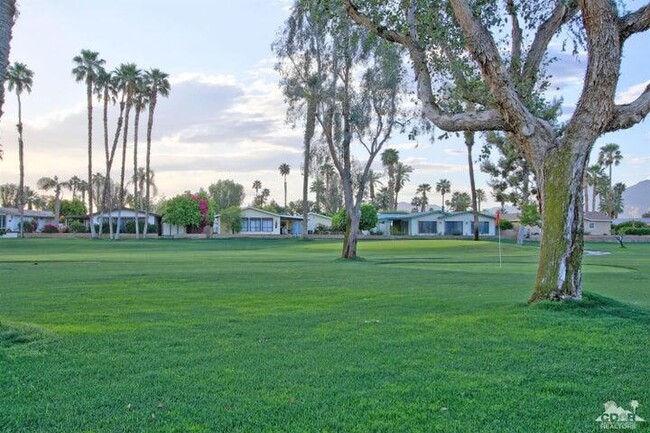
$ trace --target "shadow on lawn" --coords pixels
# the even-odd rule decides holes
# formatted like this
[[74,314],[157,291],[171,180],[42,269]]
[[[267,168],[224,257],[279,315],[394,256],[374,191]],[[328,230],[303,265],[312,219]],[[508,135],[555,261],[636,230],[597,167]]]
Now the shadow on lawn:
[[32,325],[7,322],[0,321],[0,349],[27,344],[39,341],[47,338],[49,333],[40,327]]
[[570,301],[562,303],[558,302],[541,302],[530,307],[533,308],[568,314],[581,317],[600,318],[618,318],[630,320],[650,326],[650,310],[645,308],[621,302],[614,299],[593,293],[584,292],[582,302],[574,301]]

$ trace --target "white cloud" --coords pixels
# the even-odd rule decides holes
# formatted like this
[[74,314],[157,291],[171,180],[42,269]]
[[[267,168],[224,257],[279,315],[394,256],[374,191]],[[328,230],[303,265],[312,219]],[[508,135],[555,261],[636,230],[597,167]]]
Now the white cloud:
[[414,167],[415,170],[420,173],[434,173],[432,174],[449,173],[462,172],[468,169],[466,165],[456,165],[439,163],[435,163],[428,160],[424,158],[418,157],[410,157],[405,159],[404,158],[404,162]]
[[646,88],[650,84],[650,80],[631,86],[617,94],[616,99],[616,104],[628,104],[634,101]]

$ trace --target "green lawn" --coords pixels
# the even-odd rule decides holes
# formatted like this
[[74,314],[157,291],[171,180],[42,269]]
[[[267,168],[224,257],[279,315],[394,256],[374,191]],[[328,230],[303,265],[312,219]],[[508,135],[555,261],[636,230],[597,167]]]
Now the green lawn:
[[171,241],[0,240],[0,432],[571,432],[598,431],[597,417],[602,413],[603,403],[611,399],[628,410],[630,399],[640,401],[639,415],[650,421],[650,245],[630,245],[624,250],[612,244],[587,245],[589,249],[611,251],[611,255],[585,258],[586,301],[580,305],[526,305],[534,279],[538,247],[504,244],[504,266],[499,269],[496,243],[459,241],[365,241],[360,244],[361,261],[339,261],[340,241],[256,240]]

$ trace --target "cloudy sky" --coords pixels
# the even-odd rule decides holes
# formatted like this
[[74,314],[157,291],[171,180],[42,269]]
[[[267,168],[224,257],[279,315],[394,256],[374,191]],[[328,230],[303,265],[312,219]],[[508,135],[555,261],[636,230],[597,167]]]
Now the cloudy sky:
[[[221,179],[233,179],[246,187],[247,203],[253,198],[252,181],[258,178],[277,201],[282,202],[282,181],[277,169],[283,161],[290,165],[289,200],[300,199],[301,132],[285,125],[285,108],[273,68],[274,60],[270,46],[287,15],[291,0],[187,0],[182,2],[167,0],[20,0],[20,15],[14,30],[10,60],[26,63],[35,73],[32,95],[23,95],[23,119],[25,126],[26,183],[33,187],[40,176],[85,177],[86,158],[85,87],[75,82],[71,74],[72,58],[83,48],[99,51],[110,69],[124,62],[136,62],[140,68],[158,67],[171,75],[171,96],[158,102],[154,137],[152,161],[161,195],[171,196],[186,190],[197,190]],[[432,143],[425,137],[413,142],[396,135],[390,145],[399,149],[402,160],[416,168],[400,199],[409,202],[420,182],[433,184],[441,178],[450,178],[453,190],[468,190],[465,147],[459,139],[439,140]],[[601,137],[596,146],[615,141],[621,146],[625,160],[614,172],[615,180],[631,185],[650,176],[650,124],[648,120],[632,129]],[[647,51],[650,34],[634,37],[628,42],[619,87],[619,101],[628,101],[640,93],[650,78],[650,61]],[[584,70],[584,59],[563,53],[558,50],[558,60],[552,67],[555,95],[564,97],[564,111],[569,114],[578,96]],[[7,95],[5,114],[0,123],[0,137],[5,153],[4,161],[0,162],[0,183],[18,181],[15,96]],[[103,157],[100,138],[100,111],[96,111],[96,172],[103,169]],[[487,189],[485,175],[478,174],[478,186]],[[441,197],[433,196],[434,203],[439,203]],[[630,8],[643,2],[633,1]]]

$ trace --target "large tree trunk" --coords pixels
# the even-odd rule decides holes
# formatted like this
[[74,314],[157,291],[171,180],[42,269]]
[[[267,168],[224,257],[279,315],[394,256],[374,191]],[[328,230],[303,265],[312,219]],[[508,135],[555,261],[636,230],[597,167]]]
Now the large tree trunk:
[[312,138],[314,134],[316,118],[316,102],[313,98],[309,100],[306,116],[306,122],[304,138],[304,151],[303,174],[303,210],[302,233],[302,239],[308,239],[308,220],[309,214],[308,203],[309,181],[310,150]]
[[137,173],[138,165],[137,167],[138,155],[137,151],[138,141],[139,118],[140,116],[140,107],[136,105],[134,120],[134,135],[133,158],[133,166],[134,170],[133,174],[134,192],[134,200],[135,204],[134,208],[135,214],[135,238],[138,239],[140,234],[139,231],[139,214],[138,209],[141,204],[138,195],[138,182]]
[[535,291],[529,301],[582,299],[582,283],[581,264],[583,253],[583,239],[584,233],[583,220],[582,179],[588,155],[573,153],[569,146],[560,146],[549,152],[542,170],[538,170],[538,186],[541,190],[543,207],[542,220],[543,230]]
[[347,221],[342,254],[342,258],[351,259],[357,258],[357,251],[358,237],[360,218],[359,211],[355,205],[352,212],[347,212],[348,221]]
[[473,216],[473,239],[478,242],[479,239],[479,220],[478,211],[477,198],[474,174],[472,151],[475,140],[474,139],[475,137],[473,132],[466,131],[464,134],[465,136],[465,142],[467,149],[468,164],[469,172],[471,193]]
[[24,200],[25,196],[24,191],[24,153],[23,130],[23,126],[21,118],[21,104],[20,95],[18,95],[18,118],[19,120],[17,126],[18,131],[19,169],[19,177],[18,198],[20,225],[20,237],[24,238]]
[[121,173],[120,181],[119,202],[119,206],[117,216],[117,225],[115,234],[115,238],[119,240],[121,228],[122,220],[121,212],[124,205],[125,176],[126,161],[126,157],[128,137],[129,115],[131,106],[130,97],[128,95],[124,119],[124,123],[123,146],[122,150]]
[[[144,224],[143,235],[144,240],[148,234],[148,222],[150,207],[150,184],[149,180],[150,176],[150,166],[151,146],[153,122],[153,118],[158,95],[154,91],[150,98],[147,125],[147,137],[145,169],[145,204]],[[161,230],[161,226],[157,229]]]
[[16,4],[15,0],[0,0],[0,118],[2,115],[2,109],[4,102],[4,81],[6,73],[6,70],[9,65],[10,42],[12,37],[12,29],[15,21],[16,11]]
[[89,214],[91,218],[90,230],[92,239],[97,237],[95,230],[94,224],[92,224],[93,204],[92,172],[92,132],[93,108],[92,104],[93,92],[92,94],[93,86],[93,82],[89,77],[87,80],[87,111],[88,133],[88,184],[90,185],[88,194],[89,204]]

